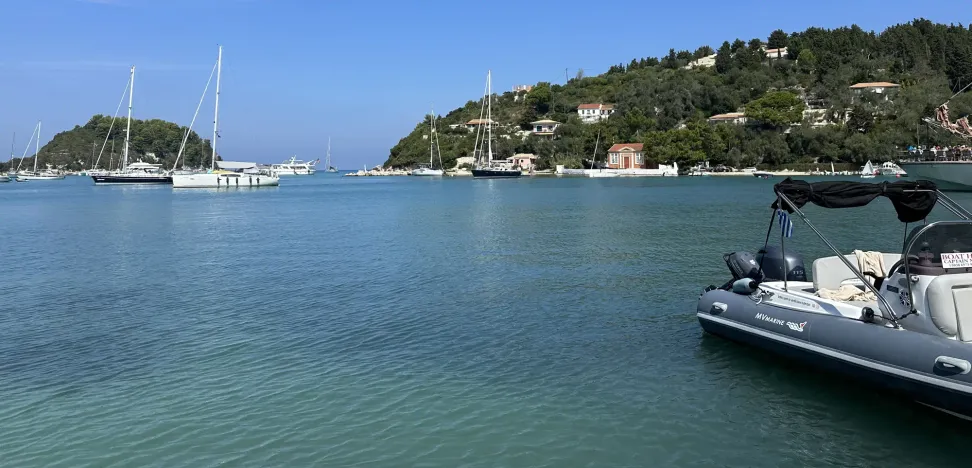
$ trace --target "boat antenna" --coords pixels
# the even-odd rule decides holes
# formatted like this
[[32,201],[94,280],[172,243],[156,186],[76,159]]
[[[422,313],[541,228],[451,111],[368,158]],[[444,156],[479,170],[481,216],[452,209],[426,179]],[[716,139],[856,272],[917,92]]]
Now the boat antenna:
[[220,90],[221,67],[222,47],[221,44],[219,47],[217,65],[217,75],[215,101],[214,120],[214,125],[212,147],[211,170],[215,170],[215,160],[217,153],[218,125],[218,109]]

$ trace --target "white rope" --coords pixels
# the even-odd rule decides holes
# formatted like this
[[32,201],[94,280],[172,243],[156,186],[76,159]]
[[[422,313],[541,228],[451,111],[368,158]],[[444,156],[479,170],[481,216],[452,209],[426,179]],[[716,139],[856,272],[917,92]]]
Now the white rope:
[[28,151],[29,151],[30,145],[33,141],[35,135],[37,135],[39,124],[39,122],[35,127],[30,139],[28,141],[23,154],[18,163],[17,172],[19,173],[22,163],[25,158]]
[[[93,168],[97,168],[106,146],[109,138],[111,134],[112,129],[118,113],[124,101],[125,96],[127,93],[131,85],[131,77],[130,77],[122,94],[121,98],[114,114],[100,152],[96,161]],[[109,166],[109,170],[111,169]]]
[[215,64],[205,87],[190,124],[185,133],[176,159],[171,170],[175,170],[182,155],[184,150],[193,125],[197,117],[204,99],[207,93],[218,64]]

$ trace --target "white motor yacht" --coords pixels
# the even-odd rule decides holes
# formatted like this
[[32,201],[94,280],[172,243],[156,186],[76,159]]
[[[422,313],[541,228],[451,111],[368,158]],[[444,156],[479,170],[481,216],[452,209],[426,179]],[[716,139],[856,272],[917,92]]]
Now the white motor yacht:
[[318,160],[307,162],[299,160],[294,156],[282,163],[271,165],[271,169],[281,176],[288,175],[313,175],[316,171],[316,166],[319,162],[319,158]]

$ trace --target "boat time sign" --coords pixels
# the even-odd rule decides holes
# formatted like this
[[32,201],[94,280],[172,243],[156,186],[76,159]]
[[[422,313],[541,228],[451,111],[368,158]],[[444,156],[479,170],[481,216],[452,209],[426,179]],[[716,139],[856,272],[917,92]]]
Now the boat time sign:
[[946,269],[955,268],[968,268],[972,267],[972,253],[941,253],[942,267]]

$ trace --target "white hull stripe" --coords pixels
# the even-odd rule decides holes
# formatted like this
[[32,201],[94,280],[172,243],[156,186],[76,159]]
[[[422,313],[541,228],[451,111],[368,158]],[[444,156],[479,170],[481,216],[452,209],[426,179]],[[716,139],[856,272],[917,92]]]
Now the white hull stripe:
[[786,336],[773,333],[741,323],[698,312],[696,317],[743,331],[819,354],[882,372],[944,388],[957,391],[972,396],[972,390],[970,386],[957,383],[949,380],[937,379],[922,374],[864,359],[829,348],[790,338]]

